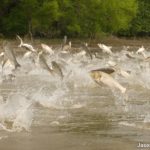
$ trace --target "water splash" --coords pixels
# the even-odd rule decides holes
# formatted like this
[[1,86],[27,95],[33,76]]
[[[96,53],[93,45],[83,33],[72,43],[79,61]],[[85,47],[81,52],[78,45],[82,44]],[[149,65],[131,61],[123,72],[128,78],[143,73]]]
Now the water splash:
[[27,132],[30,128],[32,121],[32,102],[24,96],[19,94],[12,94],[8,97],[7,101],[2,103],[0,107],[0,120],[1,126],[4,130],[9,131],[19,131],[23,129],[27,130]]

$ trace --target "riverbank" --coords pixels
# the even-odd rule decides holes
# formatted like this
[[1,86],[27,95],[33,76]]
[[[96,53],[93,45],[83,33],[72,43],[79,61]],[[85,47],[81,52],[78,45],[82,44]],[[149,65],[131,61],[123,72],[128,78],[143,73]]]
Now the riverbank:
[[[128,46],[135,47],[139,47],[143,45],[148,49],[150,48],[150,38],[127,38],[109,37],[104,37],[102,38],[96,39],[90,40],[92,39],[69,39],[68,37],[68,41],[72,41],[72,47],[80,47],[80,46],[83,42],[87,42],[89,46],[89,47],[96,48],[97,48],[97,43],[102,43],[113,47]],[[34,46],[39,49],[40,48],[40,44],[43,43],[48,44],[50,46],[56,47],[61,45],[62,43],[62,39],[50,39],[40,38],[42,39],[37,38],[32,41],[28,39],[24,39],[24,42],[32,44]],[[10,42],[12,47],[17,51],[19,50],[18,47],[20,41],[17,39],[0,39],[0,51],[2,51],[2,49],[3,41],[6,40]]]

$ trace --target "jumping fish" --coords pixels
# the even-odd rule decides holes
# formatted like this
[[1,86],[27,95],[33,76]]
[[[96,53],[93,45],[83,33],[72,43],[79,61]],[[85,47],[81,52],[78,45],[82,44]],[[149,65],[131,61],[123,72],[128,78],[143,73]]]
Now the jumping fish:
[[46,70],[51,74],[53,74],[53,70],[49,67],[44,56],[41,54],[43,54],[42,50],[40,53],[39,51],[38,57],[38,61],[40,62],[38,62],[42,68]]
[[111,68],[98,68],[100,69],[91,70],[94,71],[99,71],[109,74],[111,74],[115,72],[115,69]]
[[19,67],[20,67],[22,66],[18,63],[15,55],[13,49],[9,48],[8,44],[5,44],[4,47],[4,60],[2,66],[3,67],[7,61],[8,59],[15,67],[15,69]]
[[20,41],[20,43],[18,47],[23,47],[28,50],[33,52],[37,52],[36,51],[33,47],[32,45],[25,43],[23,41],[19,35],[17,35],[17,37]]
[[60,66],[56,63],[58,62],[53,61],[51,62],[53,71],[56,73],[63,79],[64,76]]
[[93,57],[92,54],[89,48],[87,43],[83,43],[83,47],[88,55],[89,55],[89,56],[92,61]]
[[47,45],[42,43],[41,46],[44,52],[49,54],[52,55],[54,54],[54,52],[51,47],[50,47]]
[[100,71],[98,71],[92,70],[94,71],[90,71],[90,75],[97,84],[100,84],[101,82],[110,87],[114,87],[118,89],[123,93],[127,92],[126,91],[126,88],[125,88],[119,83],[108,74],[104,72]]

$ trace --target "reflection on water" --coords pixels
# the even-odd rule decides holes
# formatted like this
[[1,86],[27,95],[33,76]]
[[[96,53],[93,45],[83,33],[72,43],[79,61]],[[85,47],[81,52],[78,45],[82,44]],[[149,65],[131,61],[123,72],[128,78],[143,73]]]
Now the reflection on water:
[[[122,51],[116,53],[112,58],[101,54],[104,59],[99,59],[95,58],[91,60],[87,57],[82,57],[70,55],[64,58],[66,62],[61,63],[65,77],[63,80],[57,76],[50,76],[49,73],[36,67],[32,64],[28,65],[28,61],[23,60],[18,56],[22,68],[16,73],[16,77],[13,81],[8,79],[3,79],[1,76],[0,85],[0,137],[0,149],[23,150],[30,150],[35,149],[39,150],[44,149],[67,150],[92,150],[105,149],[110,150],[122,149],[131,150],[136,149],[139,142],[148,143],[150,138],[149,132],[150,126],[150,116],[149,112],[150,108],[149,102],[150,92],[149,94],[150,85],[149,72],[150,74],[149,62],[145,62],[140,59],[130,59],[126,57]],[[90,77],[88,73],[89,69],[94,69],[102,67],[106,67],[109,60],[117,62],[121,68],[130,72],[132,77],[127,79],[118,75],[113,75],[114,78],[125,87],[127,88],[127,92],[123,94],[119,91],[115,89],[111,89],[104,85],[98,86]],[[63,59],[63,55],[58,55],[52,59]],[[4,71],[7,71],[6,67]]]

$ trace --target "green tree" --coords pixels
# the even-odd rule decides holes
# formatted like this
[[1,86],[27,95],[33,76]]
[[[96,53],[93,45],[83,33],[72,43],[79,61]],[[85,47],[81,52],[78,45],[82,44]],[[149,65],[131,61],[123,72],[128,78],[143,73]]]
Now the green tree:
[[59,11],[59,7],[57,1],[55,0],[46,0],[48,1],[43,1],[43,4],[42,2],[38,10],[38,11],[34,17],[34,19],[32,20],[34,32],[39,33],[44,33],[42,34],[53,36],[53,35],[56,30],[56,24],[58,19],[60,15]]
[[[36,13],[37,7],[37,1],[35,0],[19,0],[21,1],[17,1],[16,6],[12,8],[10,12],[8,12],[2,19],[1,17],[2,23],[2,29],[4,34],[13,35],[17,33],[20,33],[25,34],[29,32],[32,32],[32,21],[35,11]],[[8,8],[10,4],[9,3],[5,4],[7,5],[6,8]]]
[[132,21],[132,25],[130,29],[130,34],[133,35],[150,35],[150,4],[149,0],[139,0],[138,3],[138,9],[139,7],[138,12],[136,18]]
[[[59,37],[64,35],[68,35],[72,37],[89,37],[93,38],[96,37],[102,33],[115,34],[119,32],[121,33],[121,30],[127,32],[130,26],[130,22],[135,18],[138,7],[137,6],[137,0],[122,0],[124,1],[116,0],[79,0],[81,1],[75,0],[12,0],[1,0],[0,12],[1,16],[0,19],[0,23],[1,27],[0,32],[6,35],[25,34],[30,32],[34,33],[35,36],[40,35],[52,37]],[[137,30],[142,30],[146,28],[141,24],[137,23]],[[139,18],[138,20],[142,23]],[[142,7],[145,8],[146,6]]]
[[104,31],[106,32],[115,33],[119,31],[120,30],[124,30],[129,28],[129,24],[136,15],[137,9],[137,4],[136,0],[122,0],[124,1],[116,0],[104,0],[106,1],[102,3],[102,17],[101,15],[102,23],[103,23],[102,26]]

